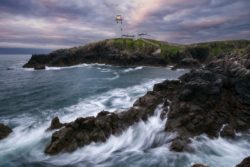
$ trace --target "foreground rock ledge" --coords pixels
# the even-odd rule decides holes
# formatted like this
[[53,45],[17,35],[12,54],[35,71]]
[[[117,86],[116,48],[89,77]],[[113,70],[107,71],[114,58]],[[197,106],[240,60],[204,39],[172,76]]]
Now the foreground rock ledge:
[[241,163],[236,166],[237,167],[250,167],[250,156],[246,158],[241,162]]
[[74,121],[70,123],[65,124],[65,127],[53,133],[50,144],[45,148],[45,153],[53,155],[63,152],[71,152],[75,150],[79,147],[82,147],[93,142],[102,142],[106,141],[108,137],[113,134],[113,135],[117,135],[127,128],[133,124],[142,120],[147,120],[148,117],[153,114],[157,106],[161,103],[163,99],[158,92],[153,91],[148,93],[139,99],[135,102],[133,107],[126,111],[118,113],[112,113],[105,111],[100,112],[96,117],[79,118]]

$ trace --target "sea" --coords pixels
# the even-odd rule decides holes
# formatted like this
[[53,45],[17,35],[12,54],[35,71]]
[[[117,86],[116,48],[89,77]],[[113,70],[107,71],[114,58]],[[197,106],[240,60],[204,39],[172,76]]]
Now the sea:
[[172,70],[167,67],[122,67],[99,64],[85,64],[69,67],[46,67],[46,70],[36,71],[32,69],[25,69],[21,67],[30,59],[31,55],[0,55],[0,123],[4,123],[14,130],[6,139],[0,141],[0,167],[104,167],[190,167],[195,163],[201,163],[213,167],[233,167],[240,162],[246,157],[250,155],[250,134],[237,134],[236,139],[232,140],[219,138],[215,139],[210,139],[204,135],[194,138],[191,145],[193,149],[189,152],[177,153],[169,150],[170,142],[177,134],[164,132],[164,128],[167,118],[164,120],[160,119],[161,105],[156,109],[154,115],[145,122],[141,121],[128,128],[121,134],[117,136],[112,136],[104,143],[94,143],[79,149],[72,153],[64,153],[53,156],[44,155],[44,150],[50,139],[53,132],[46,131],[54,117],[58,116],[61,122],[69,122],[74,120],[78,117],[96,116],[101,111],[119,112],[127,109],[132,106],[137,99],[148,91],[152,90],[154,84],[167,80],[174,80],[189,71],[184,69]]

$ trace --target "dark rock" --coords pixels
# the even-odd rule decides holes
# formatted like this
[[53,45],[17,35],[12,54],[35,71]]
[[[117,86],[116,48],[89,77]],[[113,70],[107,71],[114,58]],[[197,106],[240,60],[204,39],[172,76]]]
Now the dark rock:
[[23,67],[26,68],[45,69],[45,66],[58,67],[69,66],[76,65],[84,63],[96,63],[116,65],[126,66],[133,65],[143,65],[162,66],[166,65],[165,59],[159,54],[155,55],[154,53],[159,47],[152,45],[151,47],[137,46],[138,48],[132,48],[124,43],[124,46],[120,46],[120,43],[116,43],[114,38],[110,40],[106,40],[95,43],[89,44],[84,46],[76,47],[68,49],[63,49],[57,50],[47,55],[33,55],[31,58]]
[[46,69],[44,65],[37,65],[33,67],[35,68],[33,69],[38,70],[45,70]]
[[[66,126],[58,131],[54,132],[52,136],[51,141],[45,150],[45,153],[53,155],[63,152],[70,152],[75,150],[79,147],[82,147],[93,142],[105,142],[110,135],[118,135],[124,130],[135,123],[141,120],[146,121],[148,117],[152,115],[159,104],[163,101],[161,97],[157,92],[148,92],[145,96],[141,97],[137,102],[135,102],[134,106],[127,111],[116,113],[112,113],[105,111],[100,112],[96,117],[78,118],[74,121],[66,124]],[[61,125],[59,119],[55,118],[52,122],[53,126],[60,127]]]
[[222,130],[220,133],[221,137],[223,137],[234,138],[235,136],[235,132],[234,128],[229,125],[226,125]]
[[250,167],[250,157],[248,157],[244,159],[241,163],[236,166],[237,167]]
[[201,164],[196,164],[192,165],[192,167],[208,167],[208,166]]
[[[236,130],[243,132],[250,128],[250,83],[249,77],[250,71],[240,64],[235,62],[234,60],[216,60],[203,69],[191,70],[191,72],[180,77],[181,83],[170,92],[172,97],[169,111],[168,112],[168,120],[165,127],[166,131],[172,131],[177,132],[178,135],[185,138],[197,136],[203,134],[205,134],[212,138],[220,136],[234,138]],[[176,146],[183,146],[183,143],[179,141],[172,143],[178,150],[183,150]],[[164,84],[160,84],[160,89],[163,90]],[[222,128],[226,123],[229,126]],[[155,87],[159,90],[159,85]]]
[[197,68],[201,66],[200,62],[196,59],[190,58],[189,57],[187,58],[182,59],[180,62],[173,67],[173,70],[179,68],[186,68],[193,69]]
[[190,143],[190,140],[186,138],[176,137],[178,138],[175,138],[172,142],[170,146],[170,150],[172,151],[179,152],[183,152],[184,150],[188,150],[188,148],[187,144]]
[[1,140],[5,138],[12,132],[11,128],[10,128],[7,126],[1,123],[0,124],[0,140]]
[[62,127],[65,125],[61,123],[58,117],[56,117],[52,119],[51,124],[49,128],[46,130],[53,130],[62,128]]
[[200,65],[199,61],[197,59],[191,58],[186,58],[182,59],[180,63],[179,62],[178,67],[183,68],[190,68],[199,67]]

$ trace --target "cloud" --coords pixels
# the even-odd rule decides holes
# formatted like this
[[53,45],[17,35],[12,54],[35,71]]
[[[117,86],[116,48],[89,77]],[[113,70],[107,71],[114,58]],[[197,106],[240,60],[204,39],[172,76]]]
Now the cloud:
[[152,38],[156,38],[160,40],[166,40],[170,42],[183,43],[189,43],[212,40],[235,39],[243,38],[250,39],[250,21],[250,0],[244,0],[239,1],[231,0],[189,0],[188,2],[185,0],[128,0],[124,1],[110,0],[76,0],[72,1],[66,0],[4,0],[0,0],[0,47],[13,47],[18,46],[29,47],[42,47],[51,48],[70,47],[84,44],[88,42],[109,38],[118,37],[119,33],[118,27],[114,20],[115,14],[122,14],[124,18],[124,33],[134,34],[142,32],[149,33]]

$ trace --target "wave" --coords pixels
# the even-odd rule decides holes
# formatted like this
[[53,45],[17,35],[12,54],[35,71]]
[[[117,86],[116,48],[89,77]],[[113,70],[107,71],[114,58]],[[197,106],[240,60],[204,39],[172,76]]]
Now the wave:
[[36,155],[43,156],[43,150],[48,139],[52,134],[44,131],[49,125],[51,120],[54,116],[58,116],[64,122],[69,122],[74,120],[78,117],[94,116],[98,114],[101,110],[107,110],[113,112],[117,110],[124,110],[132,105],[137,98],[145,93],[152,88],[155,83],[162,80],[153,80],[155,81],[150,81],[137,85],[131,87],[125,88],[114,89],[105,93],[93,96],[82,100],[77,104],[57,110],[45,111],[41,111],[43,115],[25,114],[17,116],[5,117],[1,117],[2,122],[6,124],[10,123],[15,127],[12,134],[7,138],[1,141],[0,142],[0,166],[6,161],[14,154],[21,156],[25,159],[29,157],[33,157],[34,151]]
[[67,69],[78,68],[87,67],[91,67],[91,64],[79,64],[81,65],[77,65],[65,67],[50,67],[46,66],[45,69],[48,70],[60,70]]
[[[137,99],[148,91],[152,89],[153,85],[165,79],[156,79],[147,81],[137,85],[125,88],[118,88],[80,100],[77,104],[56,110],[46,111],[41,111],[41,115],[32,113],[6,118],[0,117],[1,122],[13,124],[13,133],[6,139],[0,141],[0,166],[37,166],[29,164],[44,164],[48,166],[63,166],[67,165],[74,166],[95,166],[99,167],[108,166],[162,166],[185,167],[189,167],[194,163],[202,163],[211,166],[225,167],[234,166],[244,158],[250,155],[250,135],[238,135],[235,140],[228,140],[220,138],[212,140],[205,136],[201,136],[193,139],[192,144],[193,152],[176,153],[169,150],[170,141],[175,137],[175,134],[164,132],[164,127],[167,120],[160,119],[161,104],[155,111],[155,114],[149,118],[147,122],[142,121],[133,125],[126,130],[119,136],[112,136],[104,143],[93,143],[70,154],[63,154],[56,156],[46,156],[43,151],[51,136],[51,132],[44,132],[49,125],[51,120],[54,116],[58,116],[62,122],[69,122],[74,120],[78,117],[95,116],[102,110],[106,110],[112,112],[117,112],[125,110],[131,106]],[[63,67],[59,69],[45,69],[48,70],[59,70],[65,68],[92,67],[96,67],[102,72],[103,71],[113,72],[114,77],[108,79],[114,79],[126,70],[129,72],[142,69],[143,67],[124,69],[113,70],[109,71],[106,65],[83,65],[75,67]]]
[[50,157],[37,152],[33,155],[36,155],[29,161],[44,162],[47,164],[58,166],[64,166],[70,164],[74,166],[94,166],[98,167],[109,166],[142,166],[144,167],[159,166],[188,167],[196,163],[200,163],[212,166],[225,167],[234,166],[247,156],[250,155],[250,143],[246,140],[249,136],[239,139],[233,141],[220,138],[213,140],[204,135],[193,139],[191,145],[193,149],[192,152],[187,152],[179,153],[170,151],[170,141],[176,137],[176,134],[172,133],[166,133],[164,130],[167,119],[162,120],[160,116],[162,109],[162,105],[159,105],[155,112],[156,113],[145,122],[141,121],[130,127],[121,134],[117,136],[113,135],[104,143],[92,143],[89,145],[79,149],[73,153],[68,153]]
[[143,66],[138,66],[140,67],[130,68],[126,69],[122,72],[126,73],[134,71],[140,70],[144,68]]
[[104,110],[112,112],[119,110],[124,110],[132,106],[135,101],[141,96],[145,94],[147,91],[152,90],[154,84],[161,82],[164,79],[154,79],[156,80],[151,80],[143,83],[141,84],[126,88],[120,88],[114,89],[105,93],[97,95],[90,97],[88,97],[88,99],[81,100],[78,104],[68,107],[62,109],[56,112],[61,115],[61,119],[68,122],[73,120],[78,117],[94,116],[98,114],[99,112]]
[[[125,131],[119,136],[112,136],[104,143],[93,143],[81,149],[79,149],[75,152],[71,154],[64,154],[54,157],[44,157],[43,161],[55,165],[63,166],[69,164],[87,164],[91,166],[125,166],[121,165],[126,163],[132,166],[137,166],[133,156],[143,156],[144,152],[148,152],[153,151],[152,146],[156,148],[167,142],[171,140],[176,135],[172,134],[167,136],[164,132],[164,127],[166,120],[160,119],[161,105],[155,110],[154,116],[150,117],[146,123],[142,121],[132,126]],[[148,162],[152,160],[152,158],[148,159],[141,159],[139,163],[144,163]]]

